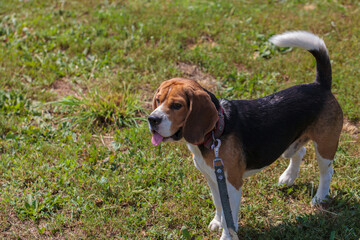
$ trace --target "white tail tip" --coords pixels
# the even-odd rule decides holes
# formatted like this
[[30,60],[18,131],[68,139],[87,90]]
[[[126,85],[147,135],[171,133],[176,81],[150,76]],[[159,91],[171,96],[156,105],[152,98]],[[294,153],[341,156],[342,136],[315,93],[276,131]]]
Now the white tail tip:
[[269,40],[269,41],[278,46],[283,47],[299,47],[310,51],[311,50],[318,50],[322,49],[327,51],[326,46],[323,40],[317,36],[311,33],[304,31],[290,31],[281,34],[272,36]]

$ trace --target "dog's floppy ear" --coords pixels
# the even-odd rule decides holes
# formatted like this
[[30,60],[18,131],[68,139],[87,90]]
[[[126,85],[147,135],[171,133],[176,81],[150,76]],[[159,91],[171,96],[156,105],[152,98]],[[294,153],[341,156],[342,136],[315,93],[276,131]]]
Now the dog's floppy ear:
[[160,88],[158,88],[154,95],[152,103],[152,109],[154,110],[158,107],[157,104],[156,100],[156,96],[159,91]]
[[218,119],[218,112],[208,93],[207,93],[202,89],[192,89],[186,91],[189,101],[189,110],[185,122],[183,129],[183,135],[186,141],[193,144],[199,144],[204,142],[204,138],[206,134],[210,132],[214,127]]

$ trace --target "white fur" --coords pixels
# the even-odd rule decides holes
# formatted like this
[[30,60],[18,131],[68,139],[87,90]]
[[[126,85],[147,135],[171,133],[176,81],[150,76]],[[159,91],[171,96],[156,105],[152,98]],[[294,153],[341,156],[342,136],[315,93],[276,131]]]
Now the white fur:
[[249,170],[244,172],[243,177],[244,178],[245,178],[255,175],[256,173],[261,171],[265,168],[266,168],[265,166],[264,168],[258,169]]
[[327,200],[328,199],[330,183],[332,178],[333,170],[332,166],[333,162],[333,160],[329,160],[324,158],[319,154],[317,145],[314,141],[314,143],[320,175],[320,177],[318,189],[316,194],[312,200],[311,205],[313,206],[319,203],[321,203]]
[[[172,123],[167,116],[163,110],[164,105],[162,104],[156,108],[150,115],[150,116],[153,115],[159,117],[163,118],[162,119],[161,123],[158,126],[157,132],[162,136],[165,137],[169,137],[173,135],[175,133],[171,133],[171,125]],[[149,124],[150,129],[151,129],[151,125]]]
[[[301,139],[298,139],[290,145],[284,152],[282,155],[284,158],[291,158],[294,154],[300,150],[302,146],[307,142],[305,141],[302,142]],[[305,150],[306,152],[306,149]]]
[[[206,163],[202,156],[201,152],[197,146],[187,143],[188,148],[192,152],[194,157],[193,160],[196,168],[204,174],[206,178],[211,191],[213,200],[216,208],[215,218],[210,222],[209,227],[210,230],[215,231],[220,230],[218,229],[223,228],[222,234],[220,239],[224,240],[231,239],[230,234],[226,226],[226,223],[223,212],[215,173],[213,168],[206,164]],[[241,197],[241,193],[242,189],[237,190],[232,184],[226,181],[229,198],[232,214],[235,226],[235,231],[239,230],[238,229],[238,214],[240,205]],[[224,176],[227,176],[226,171]]]
[[306,152],[306,148],[304,147],[303,147],[295,153],[290,159],[290,163],[288,167],[280,177],[279,180],[279,184],[285,184],[288,186],[294,185],[293,184],[294,182],[297,177],[298,177],[300,165],[303,158]]
[[[234,223],[235,227],[235,232],[239,231],[238,230],[238,216],[241,199],[242,187],[238,190],[231,184],[227,181],[226,180],[228,192],[231,210]],[[226,223],[225,218],[223,212],[222,214],[221,223],[223,227],[223,230],[222,235],[220,239],[224,239],[223,240],[227,239],[231,240],[235,240],[234,236],[233,238],[232,238],[226,226]]]
[[283,47],[299,47],[308,50],[317,50],[322,49],[327,51],[326,48],[324,41],[317,36],[311,33],[304,31],[289,31],[291,32],[286,32],[282,34],[272,36],[269,40],[269,41],[278,46]]

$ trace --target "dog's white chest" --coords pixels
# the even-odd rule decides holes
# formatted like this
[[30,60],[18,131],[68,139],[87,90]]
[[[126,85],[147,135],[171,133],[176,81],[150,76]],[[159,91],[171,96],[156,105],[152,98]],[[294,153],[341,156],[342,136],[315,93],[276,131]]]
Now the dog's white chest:
[[198,146],[187,143],[187,145],[189,149],[193,154],[193,159],[195,167],[199,170],[204,174],[212,178],[216,181],[215,176],[214,169],[207,165],[204,159]]

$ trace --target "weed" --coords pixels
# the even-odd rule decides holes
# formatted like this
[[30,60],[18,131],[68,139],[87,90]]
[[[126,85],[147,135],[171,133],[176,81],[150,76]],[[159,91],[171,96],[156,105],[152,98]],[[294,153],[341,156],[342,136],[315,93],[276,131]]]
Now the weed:
[[61,100],[50,103],[65,108],[61,110],[67,115],[63,119],[64,121],[69,120],[89,127],[95,124],[104,127],[111,125],[119,127],[130,126],[137,125],[137,120],[141,120],[140,115],[142,111],[140,105],[139,100],[137,95],[130,93],[130,87],[125,87],[121,93],[115,93],[111,94],[97,91],[93,91],[89,93],[81,99],[74,96],[68,96]]
[[28,217],[36,221],[42,218],[45,218],[51,216],[55,211],[60,209],[62,204],[66,201],[66,198],[62,198],[61,195],[53,195],[50,193],[45,194],[41,196],[42,200],[38,199],[40,198],[30,193],[26,197],[25,201],[24,202],[24,206],[19,208],[18,213],[20,217],[25,218],[23,217]]
[[16,93],[15,91],[11,91],[7,92],[2,90],[0,90],[0,108],[1,114],[3,114],[6,116],[15,114],[16,115],[24,116],[30,114],[34,113],[32,105],[30,100],[25,98],[21,93]]

